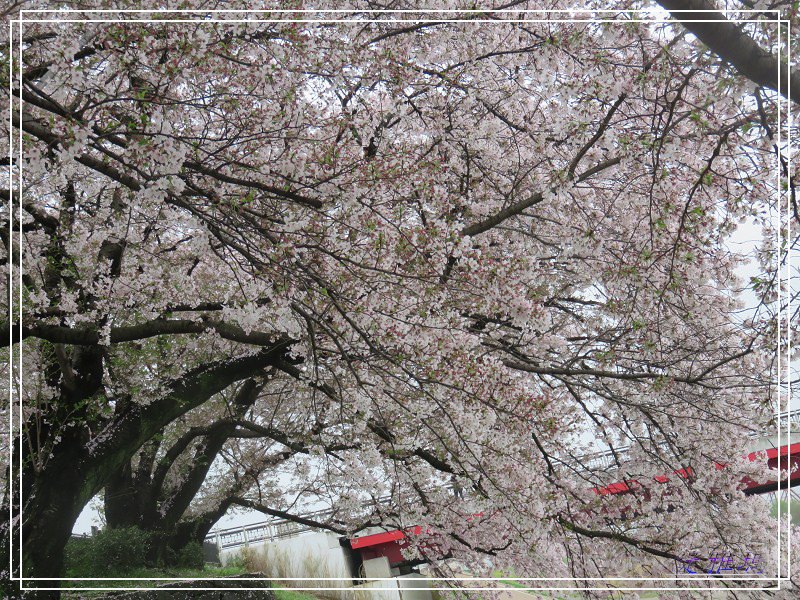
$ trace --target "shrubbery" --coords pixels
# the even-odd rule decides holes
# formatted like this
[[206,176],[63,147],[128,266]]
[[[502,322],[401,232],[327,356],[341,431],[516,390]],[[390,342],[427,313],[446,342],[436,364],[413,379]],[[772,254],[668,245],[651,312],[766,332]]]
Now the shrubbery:
[[204,556],[202,544],[196,541],[191,541],[183,548],[176,553],[175,554],[175,564],[180,567],[199,569],[204,568]]
[[65,552],[65,565],[67,570],[76,572],[86,576],[107,576],[124,572],[145,566],[150,542],[150,535],[146,532],[135,527],[114,529],[105,529],[90,538],[74,538],[67,544]]
[[152,534],[135,527],[106,529],[89,538],[74,538],[69,541],[65,550],[65,567],[68,574],[75,576],[96,577],[122,575],[146,567],[166,566],[202,569],[204,565],[202,545],[197,542],[191,542],[179,551],[167,551],[166,564],[154,564],[153,560],[148,558],[152,556],[151,547],[154,538]]

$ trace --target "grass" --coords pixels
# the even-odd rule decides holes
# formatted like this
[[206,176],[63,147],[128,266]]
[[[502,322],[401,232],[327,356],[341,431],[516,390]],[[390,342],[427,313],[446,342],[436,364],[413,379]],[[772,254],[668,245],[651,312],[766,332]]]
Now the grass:
[[[87,588],[105,587],[109,590],[134,587],[143,588],[151,588],[169,582],[153,580],[156,578],[179,578],[186,579],[209,578],[219,578],[246,574],[245,568],[236,566],[222,567],[206,566],[202,569],[180,568],[140,568],[126,571],[122,573],[115,573],[108,576],[120,578],[113,581],[88,580],[84,581],[62,581],[62,585],[66,587]],[[61,595],[65,598],[83,598],[103,595],[105,591],[96,591],[74,592],[66,591]],[[78,572],[74,569],[70,569],[65,573],[65,577],[86,577],[85,573]],[[307,600],[303,598],[285,598],[284,600]],[[145,578],[139,581],[135,578]]]
[[[577,599],[582,598],[581,594],[577,592],[558,595],[551,591],[534,589],[530,593],[535,593],[547,597],[551,597],[557,600],[566,600],[569,598]],[[513,587],[531,590],[530,586],[516,581],[500,579],[500,583]],[[659,592],[649,591],[647,592],[639,592],[639,598],[644,599],[654,599],[658,597]],[[609,592],[613,598],[617,593],[622,594],[622,592],[615,592],[609,588]],[[493,576],[498,577],[502,577],[503,573],[495,572]]]
[[[161,581],[154,581],[153,578],[164,577],[183,578],[187,579],[227,577],[247,574],[247,569],[238,566],[216,567],[208,565],[202,569],[176,568],[170,569],[142,568],[115,575],[124,578],[116,581],[65,581],[64,585],[72,587],[106,587],[110,590],[128,587],[142,587],[151,588],[167,582]],[[308,593],[283,590],[274,590],[276,600],[318,600],[318,598]],[[92,590],[94,591],[66,591],[62,593],[63,598],[76,600],[85,598],[102,597],[106,591]],[[68,572],[65,577],[78,577],[82,574]],[[137,580],[132,578],[147,578],[145,581]]]
[[274,593],[277,600],[319,600],[314,596],[305,592],[301,592],[282,590],[274,590],[273,594]]

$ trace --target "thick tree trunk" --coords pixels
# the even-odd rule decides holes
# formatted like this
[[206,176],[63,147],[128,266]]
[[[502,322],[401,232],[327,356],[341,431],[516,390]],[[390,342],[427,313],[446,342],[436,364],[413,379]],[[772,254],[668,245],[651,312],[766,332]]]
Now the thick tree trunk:
[[132,403],[106,423],[102,433],[89,443],[83,438],[83,427],[62,429],[62,439],[54,447],[45,467],[36,474],[28,468],[23,475],[22,570],[24,577],[60,577],[63,571],[64,549],[75,521],[86,503],[105,486],[112,475],[121,471],[143,444],[176,418],[202,403],[234,382],[252,376],[282,355],[285,345],[281,344],[256,355],[199,367],[173,383],[171,392],[160,400],[143,406]]
[[[70,452],[63,448],[58,461],[52,462],[38,474],[30,473],[26,476],[34,481],[22,511],[22,577],[42,577],[55,578],[50,581],[40,581],[35,584],[46,587],[59,587],[64,564],[64,548],[70,538],[73,525],[86,503],[82,492],[86,475],[84,467],[85,462],[78,449],[73,446]],[[46,598],[58,598],[59,592],[38,592],[30,597],[27,592],[25,597]],[[70,444],[64,439],[60,445]]]
[[227,498],[214,509],[192,519],[180,522],[173,528],[173,532],[168,542],[169,547],[175,552],[179,552],[193,542],[202,545],[206,537],[213,526],[225,513],[232,504],[232,498]]
[[717,5],[711,0],[657,0],[660,5],[666,9],[691,32],[721,58],[734,67],[738,72],[758,85],[770,88],[800,104],[800,71],[792,69],[787,60],[779,61],[777,56],[762,47],[742,29],[738,23],[728,21],[725,15],[717,11]]
[[170,564],[173,558],[178,556],[189,544],[196,542],[202,546],[206,536],[213,526],[225,513],[232,503],[231,498],[227,498],[214,509],[195,517],[173,524],[166,528],[152,530],[151,552],[148,559],[155,564]]
[[[17,598],[19,594],[19,586],[11,578],[19,575],[18,570],[14,572],[9,572],[9,553],[12,548],[12,532],[16,537],[17,533],[14,529],[14,522],[3,519],[0,523],[0,598]],[[9,466],[5,474],[1,509],[3,516],[11,513],[13,507],[13,514],[18,516],[19,510],[17,498],[12,498],[9,484],[12,474]]]
[[121,528],[135,526],[140,526],[139,517],[141,511],[139,506],[137,489],[131,473],[130,463],[126,463],[119,472],[110,476],[105,486],[104,509],[106,526],[110,528]]

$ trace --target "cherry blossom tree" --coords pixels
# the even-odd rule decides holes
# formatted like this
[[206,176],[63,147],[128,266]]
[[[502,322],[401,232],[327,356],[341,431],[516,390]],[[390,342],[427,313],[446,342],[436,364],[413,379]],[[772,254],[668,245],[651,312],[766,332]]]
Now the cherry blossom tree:
[[[583,13],[479,12],[470,2],[441,2],[434,7],[464,13],[373,13],[413,6],[344,0],[330,4],[344,13],[210,13],[216,2],[185,3],[200,12],[172,14],[153,3],[153,13],[63,13],[16,28],[11,130],[23,147],[9,160],[14,179],[4,182],[12,235],[3,227],[4,273],[13,262],[21,301],[4,326],[16,359],[10,366],[22,427],[10,445],[21,455],[22,487],[5,496],[22,549],[22,574],[57,578],[73,522],[92,496],[130,485],[137,469],[149,482],[178,450],[227,454],[230,466],[214,484],[224,502],[292,516],[289,494],[338,507],[335,521],[319,524],[345,533],[369,524],[430,530],[409,549],[443,570],[458,563],[486,575],[499,568],[538,577],[668,576],[689,553],[718,547],[765,556],[765,570],[775,571],[775,526],[759,503],[739,491],[741,477],[768,478],[765,467],[741,459],[774,412],[778,362],[790,332],[780,275],[791,245],[779,211],[785,192],[797,218],[795,195],[778,110],[788,87],[756,78],[740,56],[723,54],[713,33],[667,20],[654,4],[588,2]],[[190,420],[240,390],[269,390],[276,372],[281,383],[274,395],[251,396],[252,417],[238,412],[201,431]],[[643,482],[682,466],[692,471],[666,488],[603,501],[591,489],[624,478]],[[769,59],[786,40],[765,18],[739,31]],[[739,274],[751,258],[729,243],[741,222],[760,232],[749,281]],[[175,529],[208,469],[199,469],[171,491],[183,497],[167,524]],[[579,457],[601,446],[619,451],[614,471],[588,468]],[[141,2],[75,3],[76,9],[143,7]],[[276,469],[289,460],[295,477],[289,490],[277,483]],[[662,2],[677,18],[698,7]],[[468,491],[454,504],[450,481]],[[41,8],[47,3],[27,2],[10,9]],[[218,7],[252,9],[246,2]],[[626,518],[607,518],[625,507]],[[508,9],[535,8],[516,1]]]

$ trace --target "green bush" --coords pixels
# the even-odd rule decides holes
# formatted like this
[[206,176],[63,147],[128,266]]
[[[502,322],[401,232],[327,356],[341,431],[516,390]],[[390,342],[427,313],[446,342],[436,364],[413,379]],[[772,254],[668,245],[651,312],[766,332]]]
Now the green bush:
[[202,569],[204,566],[204,556],[202,544],[196,541],[193,541],[188,543],[185,547],[176,552],[176,566],[195,569]]
[[116,575],[145,566],[150,537],[148,533],[135,527],[114,529],[106,529],[91,538],[74,538],[69,541],[65,549],[65,566],[68,573],[73,576],[96,577]]
[[71,538],[65,549],[65,567],[68,575],[75,577],[96,577],[125,575],[138,569],[149,567],[163,566],[202,570],[204,566],[204,557],[202,545],[194,540],[178,551],[167,547],[164,554],[157,559],[159,564],[152,564],[157,553],[154,544],[159,544],[159,534],[144,531],[136,527],[128,528],[106,529],[89,538]]
[[82,576],[90,570],[87,564],[91,553],[89,548],[91,544],[91,539],[87,538],[71,538],[65,546],[64,555],[65,568],[70,575],[77,576]]

